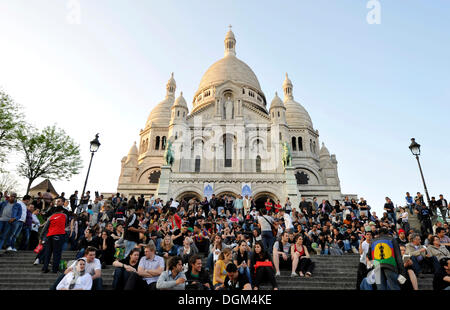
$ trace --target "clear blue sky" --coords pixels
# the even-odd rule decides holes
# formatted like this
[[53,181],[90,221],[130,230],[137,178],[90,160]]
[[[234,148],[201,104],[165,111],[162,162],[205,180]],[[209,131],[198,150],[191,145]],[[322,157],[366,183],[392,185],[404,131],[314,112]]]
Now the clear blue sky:
[[405,191],[414,193],[423,189],[416,162],[408,148],[412,136],[422,145],[422,164],[431,195],[450,195],[449,133],[450,97],[450,2],[446,0],[425,1],[421,0],[397,1],[381,0],[381,25],[369,25],[366,20],[368,12],[366,0],[242,1],[157,1],[79,0],[81,11],[80,24],[68,24],[68,0],[0,0],[0,87],[25,107],[27,118],[39,127],[54,123],[63,128],[81,144],[86,168],[70,182],[56,182],[56,188],[69,194],[76,189],[81,191],[89,159],[89,142],[98,131],[102,145],[94,160],[87,189],[111,192],[116,190],[120,169],[120,159],[128,153],[133,141],[139,141],[139,133],[153,107],[164,98],[166,81],[174,71],[178,92],[182,90],[189,104],[203,74],[212,63],[223,57],[223,41],[228,25],[232,24],[237,40],[237,55],[254,70],[269,101],[273,98],[275,91],[282,92],[281,85],[287,71],[294,84],[294,97],[309,111],[315,127],[331,153],[336,154],[343,193],[353,193],[366,198],[377,211],[381,212],[385,195],[390,196],[396,204],[402,203]]

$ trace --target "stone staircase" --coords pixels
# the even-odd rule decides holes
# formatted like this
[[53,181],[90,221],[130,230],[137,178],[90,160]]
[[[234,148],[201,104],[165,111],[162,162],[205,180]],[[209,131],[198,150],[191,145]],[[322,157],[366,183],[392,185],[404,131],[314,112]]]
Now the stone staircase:
[[[312,278],[290,278],[290,271],[286,270],[281,270],[281,276],[277,278],[280,290],[354,290],[356,286],[356,278],[359,259],[358,255],[350,254],[346,254],[342,256],[311,256],[316,265]],[[35,254],[31,251],[21,251],[17,252],[10,252],[0,256],[0,290],[48,290],[58,276],[50,272],[46,274],[41,273],[42,265],[33,265],[35,258]],[[101,271],[105,290],[111,290],[112,286],[114,267],[108,266]],[[425,278],[419,278],[419,288],[422,290],[428,290],[432,289],[432,275],[425,275]],[[63,252],[62,259],[69,261],[75,258],[76,252],[67,251]],[[265,285],[260,289],[271,289],[271,286]]]

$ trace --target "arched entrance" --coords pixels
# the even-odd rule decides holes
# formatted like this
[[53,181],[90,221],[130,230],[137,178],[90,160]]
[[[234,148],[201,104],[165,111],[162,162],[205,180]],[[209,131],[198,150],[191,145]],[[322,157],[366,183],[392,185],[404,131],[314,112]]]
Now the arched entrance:
[[222,192],[215,196],[218,197],[222,197],[226,195],[226,196],[230,197],[230,196],[234,198],[235,200],[237,197],[239,195],[233,192],[226,191]]
[[176,200],[180,201],[185,200],[187,202],[193,198],[195,198],[199,201],[203,200],[202,199],[202,198],[198,193],[194,192],[184,192],[178,196]]
[[254,196],[255,203],[257,210],[263,209],[265,207],[265,203],[267,200],[267,198],[269,198],[271,203],[274,205],[278,199],[274,194],[267,192],[261,192]]

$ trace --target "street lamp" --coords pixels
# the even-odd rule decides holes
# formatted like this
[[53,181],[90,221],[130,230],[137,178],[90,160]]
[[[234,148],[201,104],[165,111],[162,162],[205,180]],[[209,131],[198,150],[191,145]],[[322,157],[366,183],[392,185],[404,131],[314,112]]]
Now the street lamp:
[[93,157],[94,155],[98,150],[101,144],[100,143],[98,139],[99,135],[100,134],[96,134],[95,139],[90,142],[90,147],[91,157],[90,162],[87,173],[83,189],[82,194],[80,199],[80,203],[81,205],[81,200],[84,196],[87,183],[89,175]]
[[414,156],[416,157],[418,164],[420,172],[425,190],[425,191],[427,198],[428,204],[431,208],[430,202],[430,199],[425,181],[422,170],[419,158],[420,152],[420,144],[419,144],[415,141],[415,137],[411,139],[411,144],[409,147],[409,148]]

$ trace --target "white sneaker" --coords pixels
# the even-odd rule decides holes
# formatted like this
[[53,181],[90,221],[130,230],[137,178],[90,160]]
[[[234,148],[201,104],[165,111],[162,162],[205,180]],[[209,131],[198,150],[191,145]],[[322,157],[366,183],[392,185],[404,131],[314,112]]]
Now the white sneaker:
[[10,245],[6,250],[7,251],[13,251],[13,249]]
[[299,275],[295,273],[291,273],[291,277],[295,277],[299,276]]
[[358,254],[358,251],[353,245],[352,248],[353,253]]
[[17,249],[13,248],[12,247],[11,251],[16,252],[17,252]]
[[276,277],[280,276],[280,272],[277,272],[275,275]]
[[38,265],[39,263],[39,258],[38,258],[34,261],[33,265]]

